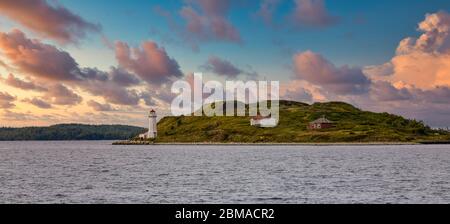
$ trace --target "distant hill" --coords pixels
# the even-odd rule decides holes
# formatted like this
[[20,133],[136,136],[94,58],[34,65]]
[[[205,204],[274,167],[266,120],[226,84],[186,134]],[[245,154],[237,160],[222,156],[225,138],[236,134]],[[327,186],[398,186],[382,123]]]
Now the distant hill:
[[129,139],[145,131],[145,128],[121,125],[93,125],[71,124],[62,124],[46,127],[36,127],[14,128],[0,128],[0,141],[37,140],[122,140]]
[[[183,143],[202,142],[228,143],[232,142],[243,143],[314,143],[319,142],[323,143],[332,142],[411,142],[429,140],[450,140],[449,132],[433,130],[422,122],[408,119],[392,114],[363,111],[349,104],[341,102],[316,103],[311,105],[290,101],[280,101],[280,121],[278,126],[274,128],[261,128],[250,126],[250,117],[194,117],[190,116],[172,117],[165,117],[158,124],[158,137],[156,142],[179,142]],[[323,116],[335,123],[335,128],[311,131],[307,129],[308,123]]]

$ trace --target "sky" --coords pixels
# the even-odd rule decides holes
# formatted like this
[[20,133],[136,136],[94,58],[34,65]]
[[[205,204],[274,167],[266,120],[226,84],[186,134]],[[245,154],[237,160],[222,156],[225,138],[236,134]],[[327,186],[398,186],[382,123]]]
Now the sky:
[[124,124],[145,126],[145,113],[152,107],[162,116],[169,115],[169,106],[174,96],[169,89],[175,80],[190,80],[194,72],[202,72],[208,80],[275,80],[281,82],[281,98],[309,103],[332,101],[348,102],[364,110],[394,113],[412,119],[421,120],[433,127],[449,127],[450,121],[450,2],[439,0],[368,0],[364,1],[342,0],[178,0],[168,1],[146,0],[112,1],[106,0],[78,1],[72,0],[0,0],[0,126],[37,126],[65,123]]

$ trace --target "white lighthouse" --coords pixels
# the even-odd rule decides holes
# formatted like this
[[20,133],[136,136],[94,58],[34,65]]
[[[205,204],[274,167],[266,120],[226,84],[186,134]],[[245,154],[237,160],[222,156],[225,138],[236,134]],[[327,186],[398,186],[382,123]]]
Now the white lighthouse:
[[149,125],[148,138],[156,138],[157,136],[157,115],[155,111],[155,110],[152,109],[149,113]]

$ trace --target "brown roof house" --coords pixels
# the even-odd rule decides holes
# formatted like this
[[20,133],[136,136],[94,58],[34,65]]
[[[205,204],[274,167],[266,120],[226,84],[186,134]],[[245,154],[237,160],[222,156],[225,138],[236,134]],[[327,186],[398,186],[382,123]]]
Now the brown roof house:
[[323,116],[323,117],[309,123],[308,128],[308,129],[312,130],[316,130],[332,128],[334,127],[334,123]]

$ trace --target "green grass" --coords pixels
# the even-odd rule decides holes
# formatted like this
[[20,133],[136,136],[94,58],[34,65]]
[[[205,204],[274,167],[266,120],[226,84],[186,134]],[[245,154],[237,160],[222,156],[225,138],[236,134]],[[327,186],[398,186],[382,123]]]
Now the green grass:
[[[340,102],[316,103],[311,105],[289,101],[280,101],[280,121],[278,126],[274,128],[261,128],[250,126],[249,117],[195,117],[191,116],[173,117],[165,117],[158,124],[158,137],[156,142],[171,142],[186,143],[201,142],[230,143],[234,142],[243,143],[314,143],[347,142],[407,142],[430,141],[441,141],[450,140],[449,132],[437,131],[433,130],[421,122],[386,113],[375,113],[361,110],[349,104]],[[308,123],[323,116],[336,123],[335,127],[330,129],[312,131],[307,129]]]

